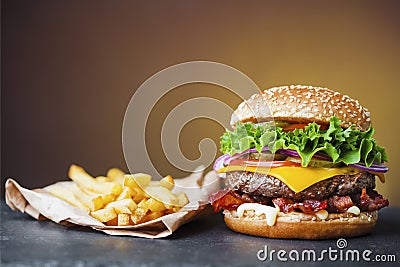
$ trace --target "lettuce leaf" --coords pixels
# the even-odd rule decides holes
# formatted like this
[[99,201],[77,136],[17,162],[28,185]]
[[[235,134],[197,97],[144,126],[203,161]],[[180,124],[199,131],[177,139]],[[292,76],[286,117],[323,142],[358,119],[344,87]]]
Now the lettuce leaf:
[[234,131],[227,130],[221,137],[221,151],[225,154],[229,153],[231,155],[242,152],[253,147],[260,153],[265,145],[273,154],[279,149],[288,149],[297,151],[301,158],[303,167],[307,166],[314,155],[318,152],[322,152],[328,155],[332,158],[333,163],[341,163],[349,164],[362,163],[369,167],[373,164],[380,164],[389,160],[384,148],[376,144],[376,140],[372,138],[374,130],[371,126],[367,131],[362,132],[353,125],[344,130],[340,125],[341,121],[336,117],[331,117],[328,130],[321,130],[319,125],[315,123],[311,123],[303,129],[297,129],[291,132],[285,132],[279,127],[275,127],[271,125],[255,125],[251,123],[238,123]]

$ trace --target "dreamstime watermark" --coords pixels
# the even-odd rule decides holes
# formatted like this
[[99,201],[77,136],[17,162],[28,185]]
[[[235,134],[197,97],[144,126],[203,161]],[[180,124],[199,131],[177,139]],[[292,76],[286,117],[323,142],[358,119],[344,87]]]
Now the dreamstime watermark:
[[298,262],[314,262],[327,260],[330,261],[336,261],[351,262],[355,261],[360,262],[360,261],[371,262],[396,262],[396,254],[376,254],[371,250],[367,249],[363,250],[355,249],[347,249],[347,239],[341,238],[336,241],[336,247],[329,247],[320,251],[316,251],[315,249],[305,249],[301,250],[293,249],[289,251],[282,249],[279,250],[269,249],[267,245],[262,249],[257,252],[257,259],[260,261],[276,261],[274,260],[285,262],[289,261]]

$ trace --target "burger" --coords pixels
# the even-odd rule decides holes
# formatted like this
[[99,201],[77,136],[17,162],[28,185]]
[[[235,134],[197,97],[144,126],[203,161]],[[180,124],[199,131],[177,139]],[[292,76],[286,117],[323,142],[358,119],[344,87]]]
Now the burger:
[[323,239],[360,236],[371,232],[377,221],[378,215],[377,211],[390,203],[374,189],[377,176],[382,183],[386,180],[383,174],[389,170],[384,164],[388,159],[385,149],[377,144],[375,139],[369,111],[358,102],[350,97],[326,88],[297,85],[270,88],[253,96],[239,105],[232,116],[231,121],[232,131],[228,130],[221,136],[221,151],[225,154],[216,160],[214,168],[218,175],[224,178],[226,188],[211,195],[210,200],[215,212],[223,210],[225,224],[234,231],[251,235],[273,238]]

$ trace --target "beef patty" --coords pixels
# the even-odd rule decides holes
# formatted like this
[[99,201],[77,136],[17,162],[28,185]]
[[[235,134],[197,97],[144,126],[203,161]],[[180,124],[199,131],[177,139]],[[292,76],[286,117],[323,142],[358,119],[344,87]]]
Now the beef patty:
[[334,195],[344,196],[361,192],[363,188],[371,189],[375,188],[375,177],[373,174],[366,172],[362,172],[352,175],[338,175],[328,179],[319,182],[311,186],[300,192],[296,193],[293,191],[285,184],[278,179],[272,176],[257,173],[241,171],[227,172],[226,187],[231,190],[236,190],[256,196],[262,196],[272,198],[276,198],[283,197],[292,199],[298,201],[306,199],[316,199],[320,200],[328,198]]

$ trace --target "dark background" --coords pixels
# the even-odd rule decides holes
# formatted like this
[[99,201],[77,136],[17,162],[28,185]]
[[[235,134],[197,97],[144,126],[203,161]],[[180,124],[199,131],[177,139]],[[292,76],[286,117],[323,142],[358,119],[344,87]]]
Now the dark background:
[[[40,187],[66,177],[67,169],[71,163],[79,163],[96,176],[102,174],[110,167],[115,166],[126,169],[121,146],[121,128],[125,110],[136,89],[150,76],[171,65],[194,60],[207,60],[220,62],[234,67],[245,73],[262,88],[288,84],[309,84],[325,86],[356,98],[365,106],[370,109],[378,143],[386,147],[390,157],[387,184],[377,186],[393,205],[400,205],[399,186],[400,166],[398,107],[400,76],[400,30],[399,1],[217,1],[78,1],[17,1],[1,1],[1,181],[3,185],[7,177],[13,177],[27,188]],[[219,99],[234,107],[241,101],[217,86],[195,84],[178,88],[167,95],[158,103],[149,123],[148,149],[160,172],[181,176],[185,174],[171,166],[162,154],[159,138],[162,120],[171,109],[185,99],[200,96],[207,96]],[[197,120],[186,125],[181,134],[182,150],[188,158],[197,158],[197,141],[208,136],[218,140],[224,129],[211,121]]]

